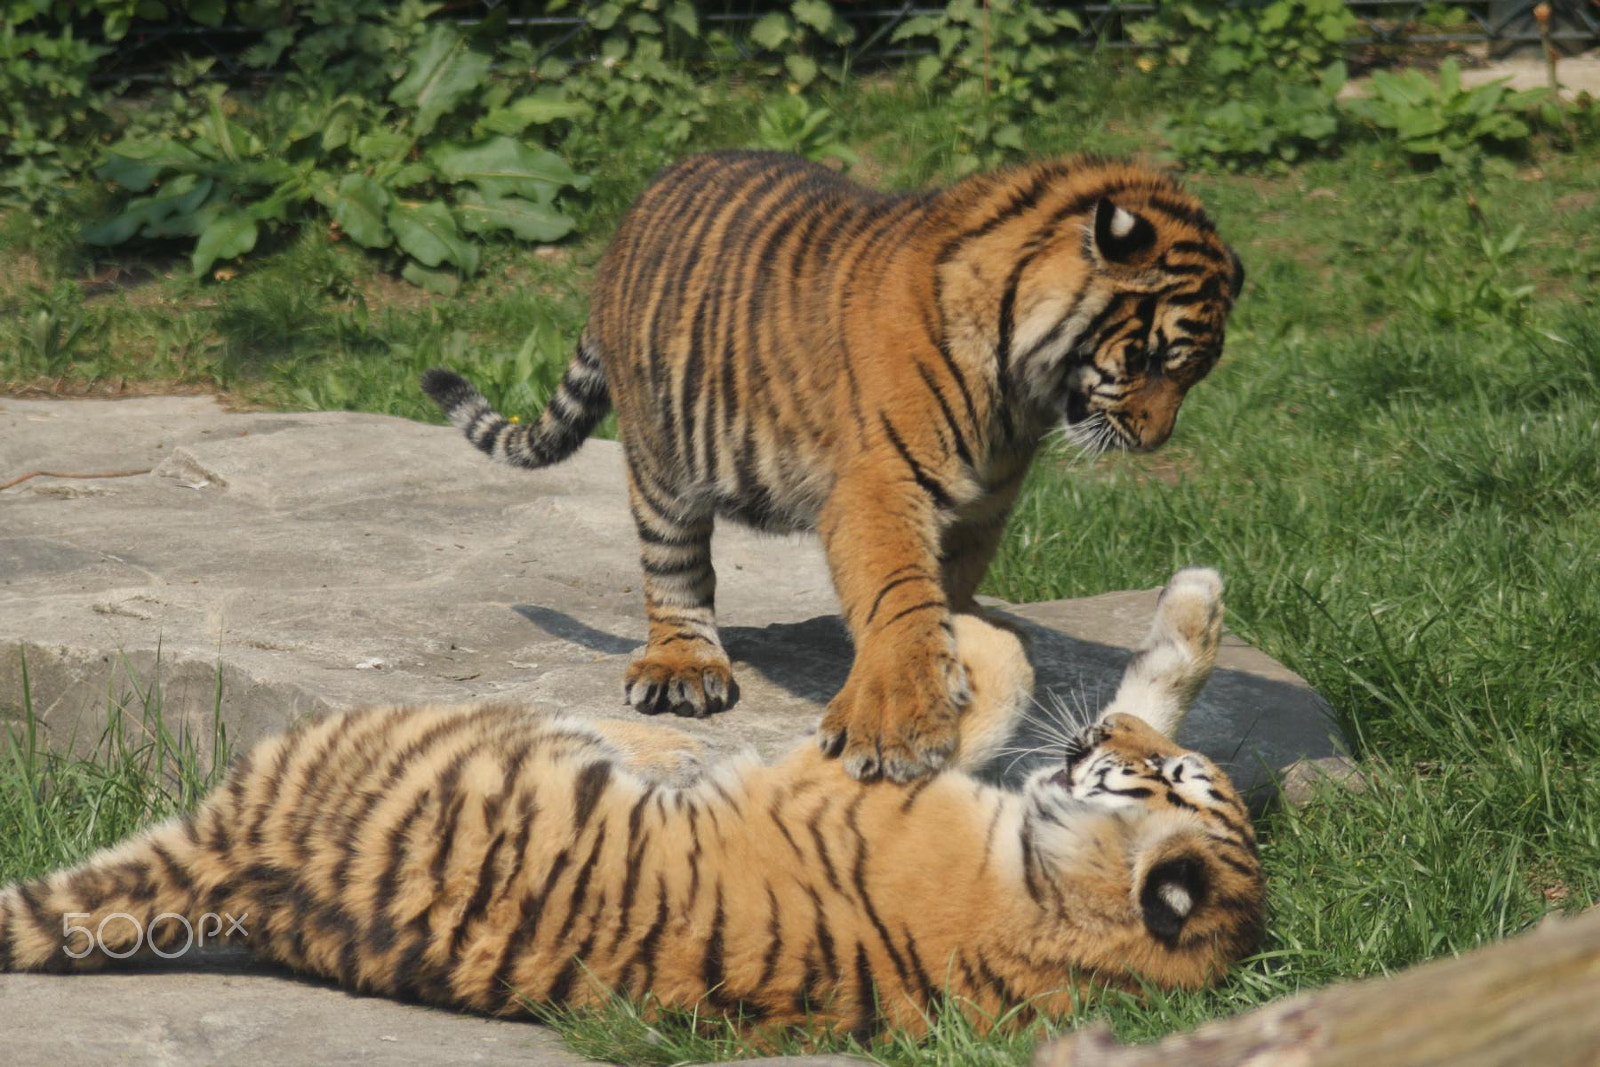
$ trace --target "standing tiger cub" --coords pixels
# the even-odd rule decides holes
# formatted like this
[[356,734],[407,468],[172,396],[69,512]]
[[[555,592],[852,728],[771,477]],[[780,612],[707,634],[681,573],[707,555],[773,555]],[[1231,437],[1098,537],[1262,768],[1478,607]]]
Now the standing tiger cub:
[[953,649],[950,613],[969,609],[1041,437],[1063,420],[1103,443],[1151,450],[1170,436],[1183,395],[1220,357],[1225,319],[1242,284],[1242,268],[1195,200],[1165,175],[1127,163],[1076,157],[973,178],[940,192],[880,194],[796,156],[735,151],[693,157],[663,171],[629,210],[599,267],[588,324],[562,382],[535,423],[514,426],[457,374],[433,369],[422,385],[480,450],[515,465],[538,468],[570,456],[614,404],[627,463],[629,499],[641,544],[649,641],[625,676],[625,699],[641,711],[701,715],[722,709],[734,693],[730,664],[715,627],[711,535],[718,514],[768,531],[819,530],[857,659],[823,720],[818,741],[856,777],[908,781],[940,767],[955,749],[957,713],[970,694]]
[[1085,985],[1192,987],[1213,982],[1257,941],[1264,893],[1250,818],[1228,779],[1203,755],[1185,751],[1170,739],[1211,669],[1221,630],[1220,582],[1214,571],[1184,570],[1172,580],[1110,706],[1013,792],[967,776],[1006,743],[1032,692],[1032,674],[1017,637],[967,614],[953,624],[972,691],[951,768],[908,788],[855,781],[808,740],[771,766],[743,760],[698,768],[692,739],[645,720],[585,721],[507,705],[373,709],[331,715],[255,747],[193,813],[95,855],[81,866],[0,890],[0,970],[86,971],[145,947],[173,957],[208,913],[238,919],[223,932],[257,954],[359,991],[511,1015],[530,1002],[559,1007],[602,1003],[613,993],[758,1024],[847,1029],[865,1037],[888,1025],[921,1032],[940,1010],[960,1011],[984,1029],[1014,1009],[1065,1015]]

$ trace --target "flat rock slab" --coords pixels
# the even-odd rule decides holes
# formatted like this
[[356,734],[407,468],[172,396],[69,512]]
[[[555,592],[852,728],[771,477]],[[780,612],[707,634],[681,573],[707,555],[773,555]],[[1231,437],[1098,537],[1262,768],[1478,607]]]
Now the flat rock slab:
[[441,1064],[476,1064],[527,1067],[589,1067],[592,1062],[568,1050],[558,1035],[542,1026],[400,1005],[388,1000],[351,995],[330,985],[285,974],[277,968],[252,962],[244,952],[230,952],[184,961],[182,966],[131,966],[119,973],[88,976],[12,975],[0,977],[0,1059],[9,1064],[66,1067],[110,1064],[219,1065],[381,1064],[396,1067],[434,1067]]
[[[636,544],[625,502],[620,451],[613,442],[590,441],[573,459],[545,471],[525,472],[489,463],[451,429],[369,414],[230,414],[209,397],[96,401],[0,400],[0,482],[37,469],[83,474],[148,469],[148,474],[102,479],[35,478],[0,492],[0,718],[15,718],[23,704],[20,654],[25,652],[35,710],[56,747],[97,737],[109,699],[159,676],[167,726],[208,738],[218,708],[236,749],[317,709],[383,702],[464,701],[505,696],[597,716],[622,716],[621,673],[644,636]],[[720,622],[743,692],[738,706],[709,720],[674,720],[721,752],[749,747],[772,756],[812,729],[822,706],[847,676],[851,653],[820,549],[811,537],[774,538],[725,525],[715,537]],[[1302,680],[1266,656],[1229,636],[1214,675],[1185,724],[1183,740],[1217,758],[1246,790],[1259,787],[1297,759],[1337,755],[1339,733],[1326,705]],[[1069,711],[1109,699],[1129,651],[1147,628],[1156,593],[1152,590],[998,608],[1029,634],[1039,678],[1039,713],[1027,736],[1042,740]],[[462,1026],[461,1048],[479,1049],[494,1023],[363,1000],[362,1012],[427,1015],[435,1026]],[[118,976],[71,979],[72,998],[138,997]],[[209,975],[162,977],[192,984],[193,1011],[238,999],[232,992],[205,993]],[[0,1006],[38,986],[45,979],[0,978]],[[92,1042],[88,1012],[59,1011],[59,1026]],[[284,985],[284,997],[341,995],[299,983]],[[1025,758],[991,771],[1012,778],[1027,770]],[[198,1036],[187,1060],[213,1059]],[[140,1007],[169,1019],[178,1034],[183,1013]],[[0,1008],[0,1048],[15,1016]]]

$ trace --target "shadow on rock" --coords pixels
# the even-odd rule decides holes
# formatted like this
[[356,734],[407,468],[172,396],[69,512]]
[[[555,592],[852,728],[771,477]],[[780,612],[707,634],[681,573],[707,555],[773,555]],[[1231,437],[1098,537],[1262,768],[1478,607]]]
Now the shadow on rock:
[[609,655],[629,653],[641,647],[643,642],[607,633],[580,621],[572,616],[556,610],[536,605],[515,605],[513,610],[548,634],[594,651]]
[[729,626],[722,629],[721,635],[736,671],[741,667],[752,669],[769,682],[791,694],[824,705],[843,686],[853,659],[853,648],[847,631],[839,617],[830,615],[817,617],[796,623],[777,623],[762,627]]

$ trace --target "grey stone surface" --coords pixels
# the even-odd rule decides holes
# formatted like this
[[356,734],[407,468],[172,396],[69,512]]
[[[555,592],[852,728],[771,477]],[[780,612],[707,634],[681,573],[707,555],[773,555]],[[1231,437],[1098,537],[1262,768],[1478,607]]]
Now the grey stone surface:
[[1283,770],[1277,787],[1283,803],[1291,807],[1303,807],[1325,789],[1332,788],[1351,793],[1363,793],[1368,787],[1368,780],[1357,764],[1347,756],[1337,755],[1319,758],[1307,758],[1298,760]]
[[592,1062],[568,1050],[556,1034],[538,1025],[400,1005],[387,1000],[353,995],[326,984],[296,977],[251,961],[245,953],[229,952],[186,961],[182,966],[131,966],[119,972],[92,976],[0,975],[0,1062],[16,1067],[98,1065],[241,1065],[381,1064],[396,1067],[433,1067],[444,1064],[475,1064],[526,1067],[584,1067]]
[[[19,650],[25,650],[35,705],[55,746],[95,737],[106,713],[108,684],[118,693],[160,670],[165,718],[208,737],[219,671],[229,737],[238,747],[322,707],[508,696],[593,715],[624,715],[620,676],[644,635],[636,547],[624,500],[619,450],[611,442],[591,441],[569,462],[534,473],[489,464],[448,428],[361,414],[230,414],[209,398],[145,398],[119,401],[0,401],[0,482],[35,469],[88,472],[150,468],[152,474],[103,480],[33,479],[0,493],[0,717],[16,716],[23,696]],[[808,730],[849,669],[850,651],[819,548],[811,537],[775,538],[725,526],[715,536],[720,622],[743,689],[738,706],[707,721],[675,721],[719,750],[781,751]],[[315,1045],[321,1003],[349,1004],[351,1048],[417,1017],[422,1049],[434,1027],[461,1027],[460,1049],[483,1052],[495,1027],[526,1028],[354,998],[315,986],[248,975],[248,996],[204,974],[169,974],[147,989],[127,975],[73,979],[0,978],[0,1048],[15,1034],[89,1050],[97,1039],[91,1006],[119,1005],[153,1034],[143,1048],[151,1061],[198,1062],[214,1059],[192,1019],[251,1008],[234,1003],[272,986],[272,1013],[291,1018],[304,997],[308,1022],[296,1035]],[[1222,761],[1247,788],[1300,758],[1336,755],[1338,734],[1324,704],[1295,674],[1231,637],[1182,737]],[[1130,648],[1148,625],[1155,591],[998,608],[1029,635],[1039,675],[1040,722],[1060,716],[1056,708],[1108,699]],[[262,1063],[296,1062],[294,1049],[267,1047]],[[52,1002],[60,1033],[40,1037],[34,1024],[49,1021]]]

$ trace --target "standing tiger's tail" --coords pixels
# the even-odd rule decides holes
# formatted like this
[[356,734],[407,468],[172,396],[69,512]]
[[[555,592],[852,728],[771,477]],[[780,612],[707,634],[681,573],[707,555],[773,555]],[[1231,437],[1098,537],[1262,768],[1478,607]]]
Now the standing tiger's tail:
[[421,379],[422,388],[438,403],[453,425],[463,430],[469,441],[492,458],[523,468],[541,468],[565,459],[575,452],[610,409],[610,395],[598,357],[588,342],[581,342],[562,379],[539,418],[529,425],[518,425],[493,410],[483,395],[462,377],[441,367],[428,370]]
[[0,973],[28,971],[65,972],[95,970],[112,961],[151,951],[172,959],[200,946],[240,935],[249,917],[239,906],[239,898],[212,872],[208,872],[203,847],[196,841],[189,821],[172,821],[97,854],[78,867],[0,888]]

